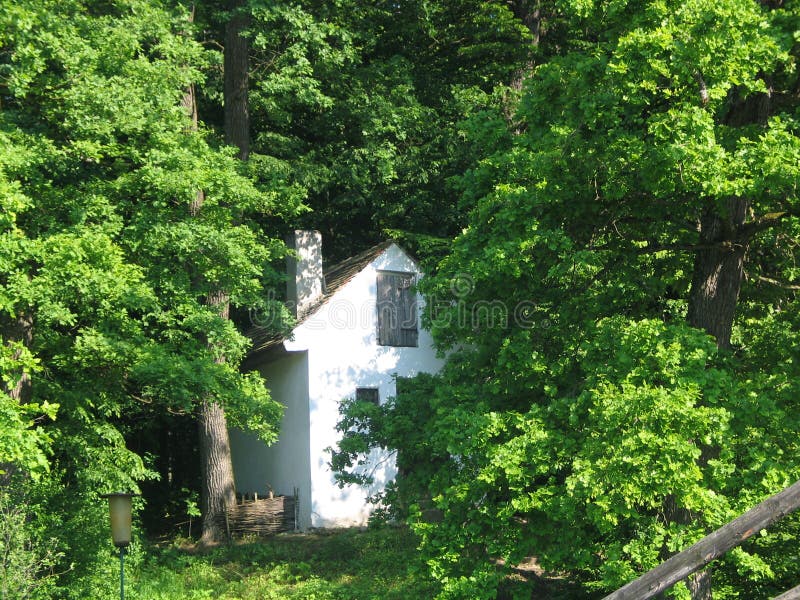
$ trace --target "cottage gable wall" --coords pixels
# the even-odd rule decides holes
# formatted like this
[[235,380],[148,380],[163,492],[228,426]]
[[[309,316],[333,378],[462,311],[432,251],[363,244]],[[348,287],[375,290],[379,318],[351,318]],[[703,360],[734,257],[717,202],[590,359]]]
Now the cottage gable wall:
[[[394,376],[409,377],[421,372],[435,373],[443,364],[433,349],[430,333],[420,328],[417,347],[380,346],[377,337],[377,275],[380,270],[419,274],[418,264],[396,245],[391,244],[307,317],[295,328],[293,339],[284,342],[284,349],[292,354],[303,355],[307,358],[307,373],[303,376],[299,370],[285,370],[280,365],[263,370],[275,398],[287,404],[287,414],[281,429],[281,441],[272,448],[239,447],[239,435],[234,440],[234,466],[239,488],[248,476],[240,476],[239,469],[252,470],[257,463],[265,466],[261,469],[283,474],[272,478],[289,484],[291,478],[307,483],[301,486],[301,526],[328,527],[365,524],[371,508],[366,496],[382,489],[396,474],[393,457],[383,452],[375,452],[363,469],[374,477],[375,481],[370,491],[354,486],[339,488],[328,465],[330,458],[329,448],[336,446],[339,436],[335,429],[341,400],[355,396],[357,387],[378,388],[381,402],[396,394]],[[300,390],[300,386],[285,381],[300,376],[307,377],[307,396],[303,398],[284,398],[283,394]],[[308,457],[303,472],[288,472],[300,467],[296,461],[298,456]],[[307,420],[299,419],[294,410],[306,404]],[[252,455],[247,461],[237,461],[237,454],[244,450]],[[285,460],[295,465],[291,470],[277,465]],[[280,493],[291,493],[291,489],[275,489]],[[423,299],[418,295],[417,300],[421,312]],[[298,447],[302,443],[307,444],[307,451]]]

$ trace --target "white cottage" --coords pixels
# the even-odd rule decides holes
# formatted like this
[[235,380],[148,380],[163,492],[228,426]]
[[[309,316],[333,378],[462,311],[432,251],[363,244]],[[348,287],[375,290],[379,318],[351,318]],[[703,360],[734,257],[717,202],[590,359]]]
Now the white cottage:
[[298,259],[289,260],[288,299],[297,309],[297,324],[288,339],[256,339],[246,367],[261,371],[274,398],[286,406],[278,442],[269,448],[247,432],[231,431],[231,445],[237,490],[265,494],[271,488],[276,494],[291,495],[296,487],[299,491],[299,528],[364,525],[372,509],[366,497],[384,487],[396,474],[393,457],[376,452],[363,468],[375,477],[372,490],[350,485],[340,490],[329,467],[330,455],[325,449],[336,446],[340,403],[344,398],[361,397],[382,403],[395,394],[395,377],[409,377],[421,372],[434,373],[443,365],[433,349],[430,334],[420,327],[419,315],[423,299],[414,291],[414,284],[421,275],[417,262],[394,242],[385,242],[322,272],[321,235],[314,231],[295,231],[293,240]]

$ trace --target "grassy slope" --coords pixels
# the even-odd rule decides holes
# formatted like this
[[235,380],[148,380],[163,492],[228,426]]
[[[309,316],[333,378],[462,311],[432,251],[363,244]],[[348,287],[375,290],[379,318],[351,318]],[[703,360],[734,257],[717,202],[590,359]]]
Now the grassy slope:
[[432,598],[436,593],[436,585],[423,573],[413,569],[416,541],[411,533],[402,528],[385,528],[370,531],[347,530],[325,533],[282,535],[264,540],[242,542],[199,554],[191,548],[173,546],[154,550],[139,568],[129,576],[126,597],[132,600],[212,599],[217,600],[248,599],[369,600],[375,599],[402,600]]
[[[195,547],[176,544],[147,549],[129,572],[126,594],[127,600],[268,600],[272,599],[337,600],[429,600],[437,595],[438,586],[426,573],[417,556],[417,540],[407,528],[387,527],[366,530],[350,529],[321,531],[310,534],[286,534],[273,537],[243,541],[200,553]],[[540,600],[575,600],[594,597],[578,585],[565,579],[546,579],[537,570],[521,569],[508,577],[498,595],[498,599],[525,598]]]

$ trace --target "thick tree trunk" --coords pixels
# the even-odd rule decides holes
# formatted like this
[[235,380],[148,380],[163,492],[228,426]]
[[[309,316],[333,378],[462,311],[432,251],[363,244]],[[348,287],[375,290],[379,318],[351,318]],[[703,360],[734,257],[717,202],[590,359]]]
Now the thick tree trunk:
[[[208,397],[202,401],[198,418],[199,444],[201,455],[201,496],[202,532],[200,544],[209,545],[228,539],[228,532],[226,526],[226,511],[235,505],[236,501],[235,483],[227,422],[224,410],[221,404]],[[229,298],[227,293],[220,291],[210,292],[206,300],[206,304],[217,308],[222,319],[229,319]],[[226,359],[221,355],[216,358],[217,363],[224,363]]]
[[[235,505],[235,485],[226,416],[222,405],[209,396],[201,401],[198,417],[198,426],[201,467],[201,499],[202,525],[201,544],[210,545],[227,539],[225,524],[226,510]],[[198,124],[198,112],[194,85],[190,86],[183,97],[182,104],[191,120],[191,128],[196,131]],[[221,318],[225,319],[229,318],[229,297],[224,291],[216,291],[209,294],[205,303],[218,309]],[[194,217],[199,216],[205,199],[204,191],[199,189],[189,206],[189,214]],[[225,356],[220,356],[215,359],[219,362],[225,362]]]
[[[722,206],[709,208],[701,218],[699,248],[696,252],[688,306],[687,319],[690,325],[704,330],[714,337],[719,348],[730,349],[732,329],[744,271],[744,262],[751,234],[745,231],[744,223],[749,209],[749,202],[742,198],[731,198]],[[724,126],[734,127],[756,123],[766,123],[771,109],[772,95],[772,84],[766,77],[765,84],[768,91],[763,94],[740,96],[736,90],[732,91],[730,109],[723,119]],[[692,600],[708,600],[712,599],[711,572],[707,569],[691,575],[687,580]],[[697,72],[700,96],[705,105],[708,100],[702,73]],[[703,448],[703,456],[707,457],[714,453],[712,448]]]
[[[223,407],[211,398],[205,398],[201,406],[198,424],[202,466],[201,509],[203,514],[201,544],[210,544],[226,538],[225,519],[226,510],[235,504],[235,486],[227,423]],[[243,3],[239,0],[234,0],[228,5],[232,12],[231,19],[226,25],[224,55],[224,125],[226,142],[239,148],[239,158],[246,161],[249,155],[248,66],[249,45],[246,38],[241,35],[249,22],[248,16],[242,11]],[[210,292],[206,301],[208,306],[216,307],[222,319],[229,319],[229,296],[222,289]],[[194,90],[190,88],[184,101],[196,129],[198,119]],[[200,212],[204,199],[203,191],[199,191],[190,208],[191,214],[196,216]],[[216,361],[225,362],[225,356],[219,356]]]
[[712,600],[712,580],[711,575],[712,571],[710,569],[706,569],[693,574],[687,578],[687,584],[692,600]]
[[[21,313],[14,318],[2,320],[2,335],[6,343],[21,344],[26,348],[30,348],[33,337],[33,319],[29,314]],[[12,387],[0,381],[0,388],[13,399],[22,404],[28,403],[31,398],[31,378],[29,373],[21,371],[18,379]],[[13,354],[13,360],[17,360],[21,357],[19,350]]]
[[687,319],[692,326],[702,329],[714,336],[720,348],[730,348],[731,332],[743,276],[743,269],[747,240],[738,240],[738,234],[746,216],[748,203],[739,197],[728,201],[723,214],[716,210],[708,210],[701,220],[700,243],[701,249],[696,253],[692,283],[690,293]]
[[[728,200],[723,208],[710,208],[702,217],[700,227],[700,249],[696,252],[687,316],[689,324],[705,331],[714,337],[719,348],[730,348],[732,328],[743,276],[743,268],[748,239],[740,237],[749,204],[742,198],[733,198]],[[707,569],[693,574],[686,581],[693,600],[708,600],[712,599],[711,570]],[[676,509],[674,516],[667,513],[667,519],[676,522],[688,522],[680,509]],[[703,456],[713,454],[713,449],[703,448]]]
[[[208,398],[202,404],[199,419],[199,430],[202,466],[201,510],[203,515],[201,544],[215,543],[227,536],[225,513],[227,509],[236,504],[234,476],[226,417],[222,406]],[[235,0],[230,5],[233,14],[226,26],[224,54],[224,125],[226,142],[239,148],[239,159],[247,160],[249,152],[248,73],[248,41],[241,35],[248,22],[246,14],[240,11],[243,2]],[[224,320],[229,318],[229,295],[220,289],[208,294],[207,305],[216,307]],[[190,209],[195,214],[199,211],[204,199],[201,191]],[[225,356],[219,356],[216,361],[225,362]],[[193,122],[197,120],[195,107]]]
[[511,0],[510,6],[513,13],[528,29],[531,33],[533,37],[532,41],[533,45],[538,45],[540,40],[541,30],[542,13],[541,0]]
[[249,48],[248,41],[242,34],[249,23],[248,15],[241,10],[243,3],[239,0],[233,0],[230,4],[232,16],[226,25],[224,51],[224,126],[226,143],[239,147],[239,159],[246,161],[249,155],[249,119],[248,98],[249,76],[248,56]]
[[[535,47],[540,45],[543,17],[542,0],[509,0],[509,7],[514,15],[531,33],[531,45]],[[512,100],[513,96],[505,101],[503,110],[505,118],[514,133],[518,135],[524,132],[526,127],[516,119],[517,110],[516,99]],[[535,66],[533,59],[529,60],[515,72],[509,84],[510,88],[520,93],[525,81],[534,72]]]
[[[534,46],[538,46],[540,41],[542,12],[541,5],[541,0],[514,0],[510,2],[510,7],[515,17],[521,21],[530,32],[532,36],[531,43]],[[520,91],[526,78],[530,76],[534,68],[533,62],[529,62],[514,74],[510,87],[518,91]],[[513,110],[508,107],[507,111]]]
[[207,397],[202,403],[198,420],[199,440],[201,455],[201,495],[202,531],[201,544],[209,545],[226,539],[225,515],[227,509],[235,505],[235,488],[227,423],[224,411],[221,405]]

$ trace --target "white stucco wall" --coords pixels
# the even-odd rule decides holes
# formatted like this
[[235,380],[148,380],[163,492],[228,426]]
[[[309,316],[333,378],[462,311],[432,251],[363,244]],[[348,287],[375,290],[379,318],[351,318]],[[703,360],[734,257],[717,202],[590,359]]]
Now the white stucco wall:
[[284,404],[285,408],[281,426],[281,435],[275,444],[268,447],[254,435],[233,429],[229,432],[237,493],[258,493],[263,498],[271,487],[276,495],[292,495],[295,487],[299,490],[299,527],[304,530],[310,526],[311,497],[309,425],[308,356],[306,352],[287,353],[277,360],[262,365],[259,370],[267,383],[273,398]]
[[[382,403],[396,394],[393,376],[408,377],[421,372],[434,373],[443,365],[433,349],[430,333],[420,328],[417,348],[378,346],[377,341],[377,270],[418,273],[417,264],[396,245],[391,245],[314,313],[295,329],[293,340],[284,342],[286,351],[307,357],[307,411],[304,418],[296,412],[303,402],[295,399],[303,395],[302,384],[293,379],[302,376],[303,368],[285,368],[283,360],[266,366],[263,370],[275,398],[287,405],[279,443],[269,450],[241,433],[233,433],[231,442],[238,490],[242,491],[250,484],[260,492],[259,481],[269,481],[278,493],[287,493],[276,485],[297,481],[301,490],[300,527],[331,527],[365,524],[372,507],[366,501],[369,494],[382,488],[396,473],[393,457],[376,452],[365,467],[376,478],[373,488],[367,491],[357,486],[338,487],[329,466],[330,454],[327,449],[336,446],[339,436],[335,429],[341,400],[354,396],[357,387],[378,387]],[[305,459],[305,473],[298,472]],[[421,312],[422,298],[418,296],[418,302]]]

